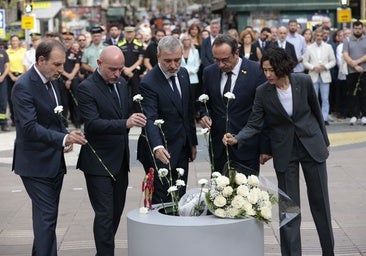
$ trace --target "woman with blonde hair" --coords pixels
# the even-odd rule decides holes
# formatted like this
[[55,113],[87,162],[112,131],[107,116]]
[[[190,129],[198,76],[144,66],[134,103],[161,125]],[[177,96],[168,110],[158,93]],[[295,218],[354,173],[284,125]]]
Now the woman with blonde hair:
[[260,48],[253,44],[254,40],[254,33],[249,29],[245,29],[240,33],[239,42],[242,45],[239,49],[239,55],[242,57],[250,60],[259,62],[262,56],[262,54]]
[[191,86],[192,86],[192,90],[191,90],[193,94],[195,102],[195,113],[197,116],[199,109],[199,103],[197,99],[197,98],[201,93],[201,87],[199,86],[199,82],[198,73],[200,65],[200,58],[198,50],[195,47],[191,36],[187,34],[181,37],[181,41],[183,45],[183,54],[181,64],[181,66],[186,68],[188,72]]

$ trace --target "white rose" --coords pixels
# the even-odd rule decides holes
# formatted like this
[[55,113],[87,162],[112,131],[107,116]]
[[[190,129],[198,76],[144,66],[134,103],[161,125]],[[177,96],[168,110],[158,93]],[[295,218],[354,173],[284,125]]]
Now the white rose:
[[224,176],[220,176],[216,178],[216,182],[218,189],[222,189],[226,186],[229,185],[230,181],[228,177]]
[[261,192],[260,189],[256,188],[254,188],[249,191],[248,200],[251,204],[256,204],[258,202],[260,195]]
[[141,94],[135,94],[137,95],[133,96],[133,101],[136,102],[134,101],[139,102],[143,100],[143,96],[142,98]]
[[261,215],[264,219],[269,220],[272,218],[272,208],[270,207],[263,207],[260,212]]
[[224,98],[225,96],[228,100],[232,99],[235,99],[235,94],[234,94],[231,92],[227,92],[224,94]]
[[222,207],[225,206],[227,201],[226,201],[225,197],[224,197],[221,195],[217,196],[214,200],[214,205],[218,207]]
[[260,195],[260,199],[264,201],[268,201],[269,199],[269,195],[267,191],[261,191]]
[[215,216],[222,217],[222,218],[226,217],[225,210],[224,210],[220,208],[219,208],[215,210],[214,213]]
[[248,178],[248,184],[254,187],[258,187],[259,185],[259,181],[258,177],[254,175],[250,175]]
[[148,208],[144,207],[142,207],[139,209],[139,213],[142,214],[147,214],[148,212]]
[[176,168],[176,170],[180,176],[183,176],[185,171],[183,168]]
[[232,195],[233,191],[233,188],[231,186],[227,186],[223,189],[222,193],[224,197],[228,197]]
[[239,185],[246,184],[247,182],[247,178],[244,174],[240,173],[237,173],[235,177],[235,183]]
[[176,181],[176,185],[177,187],[184,186],[185,186],[185,181],[180,179],[177,179]]
[[158,176],[161,177],[166,177],[167,173],[168,175],[168,170],[165,168],[160,168],[158,171]]
[[245,185],[240,185],[237,189],[237,194],[241,196],[246,197],[249,195],[249,188]]
[[231,203],[232,206],[237,209],[242,209],[244,206],[246,200],[243,200],[245,199],[241,196],[238,196],[238,195],[234,197]]

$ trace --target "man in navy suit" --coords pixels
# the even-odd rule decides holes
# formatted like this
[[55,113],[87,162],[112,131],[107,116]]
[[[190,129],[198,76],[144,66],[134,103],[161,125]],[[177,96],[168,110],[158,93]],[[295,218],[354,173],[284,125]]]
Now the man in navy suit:
[[116,46],[107,46],[102,51],[97,61],[98,67],[88,78],[81,83],[78,89],[78,96],[81,115],[84,121],[85,135],[90,145],[82,146],[78,160],[77,167],[84,172],[90,201],[95,213],[93,228],[97,255],[102,256],[109,256],[114,255],[115,242],[114,238],[117,231],[124,206],[128,183],[129,161],[129,155],[128,132],[133,126],[142,127],[146,125],[146,118],[142,113],[130,115],[131,107],[126,81],[120,76],[124,66],[124,56],[121,50]]
[[202,64],[204,68],[214,63],[214,61],[212,53],[212,46],[213,42],[219,33],[221,28],[219,20],[212,20],[210,24],[210,36],[202,41],[200,58],[201,57]]
[[[207,102],[208,114],[203,106],[201,113],[201,125],[205,128],[210,128],[212,141],[213,159],[211,159],[215,171],[222,172],[224,166],[227,161],[226,149],[221,140],[226,131],[227,125],[230,132],[237,133],[245,125],[251,113],[256,89],[260,84],[264,83],[266,79],[257,62],[251,61],[239,57],[238,45],[235,39],[227,35],[219,35],[215,40],[213,44],[212,51],[216,63],[208,67],[204,70],[203,79],[205,92],[209,97],[209,101]],[[270,146],[267,138],[263,134],[254,137],[247,141],[246,145],[240,149],[234,148],[229,148],[229,159],[240,163],[250,168],[246,174],[254,174],[258,175],[259,171],[260,153],[262,164],[269,159],[270,151]],[[228,105],[224,97],[225,85],[229,79],[230,82],[228,90],[235,95],[235,100],[230,100]],[[226,119],[226,110],[228,106],[229,116],[228,126]]]
[[[179,39],[170,36],[166,36],[161,39],[158,44],[158,63],[142,80],[140,86],[140,91],[143,97],[142,106],[147,118],[147,122],[146,129],[142,131],[138,143],[138,158],[145,168],[146,173],[150,167],[154,167],[153,161],[146,142],[145,135],[147,135],[158,168],[169,168],[170,164],[174,185],[177,178],[176,168],[182,168],[186,171],[181,179],[187,182],[188,172],[188,164],[189,160],[193,161],[196,156],[196,147],[197,143],[196,130],[194,119],[194,105],[188,73],[186,69],[181,67],[181,60],[183,52],[183,47]],[[169,184],[163,180],[163,184],[157,177],[154,182],[155,189],[152,200],[155,203],[167,202],[171,200],[167,192]],[[153,122],[158,119],[163,119],[164,123],[161,126],[167,142],[167,147],[165,147],[164,139],[159,129]],[[181,195],[185,193],[185,187],[182,187],[179,191]]]
[[290,56],[295,63],[297,62],[297,58],[295,48],[293,44],[286,40],[288,34],[288,30],[287,27],[283,26],[280,26],[278,29],[278,40],[271,45],[274,47],[279,47],[285,49],[286,53]]
[[17,80],[12,91],[12,100],[14,108],[16,129],[16,136],[12,169],[20,176],[27,192],[32,201],[32,211],[34,238],[32,255],[57,256],[57,245],[55,232],[58,213],[59,198],[66,167],[64,157],[64,152],[72,151],[72,143],[84,144],[87,142],[81,132],[76,130],[69,133],[64,126],[61,113],[55,113],[55,108],[60,102],[60,95],[59,88],[53,80],[57,79],[62,73],[66,55],[64,47],[58,40],[47,40],[38,46],[36,52],[36,64]]

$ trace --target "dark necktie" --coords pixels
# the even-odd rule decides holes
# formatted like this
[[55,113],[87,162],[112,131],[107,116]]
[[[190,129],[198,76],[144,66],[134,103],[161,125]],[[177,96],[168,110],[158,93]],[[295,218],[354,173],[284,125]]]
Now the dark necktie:
[[115,85],[116,84],[108,84],[108,85],[110,89],[110,91],[114,100],[117,105],[117,106],[121,107],[121,105],[119,95],[117,91],[117,89]]
[[[225,84],[223,92],[223,96],[226,95],[224,94],[231,91],[231,77],[233,73],[233,72],[230,71],[226,73],[227,75],[227,80]],[[225,97],[224,98],[225,100]]]
[[181,99],[181,96],[178,90],[177,85],[175,80],[175,76],[171,76],[170,79],[172,83],[173,87],[173,92],[175,96],[176,97],[178,98],[176,99]]
[[48,93],[51,99],[54,106],[58,105],[56,103],[56,101],[55,96],[53,90],[52,85],[50,81],[49,80],[46,84]]

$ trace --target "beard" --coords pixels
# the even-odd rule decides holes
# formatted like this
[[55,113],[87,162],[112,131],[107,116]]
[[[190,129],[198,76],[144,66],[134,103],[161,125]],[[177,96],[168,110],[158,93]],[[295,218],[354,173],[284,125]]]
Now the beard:
[[362,33],[358,34],[354,34],[354,37],[358,39],[362,36]]

